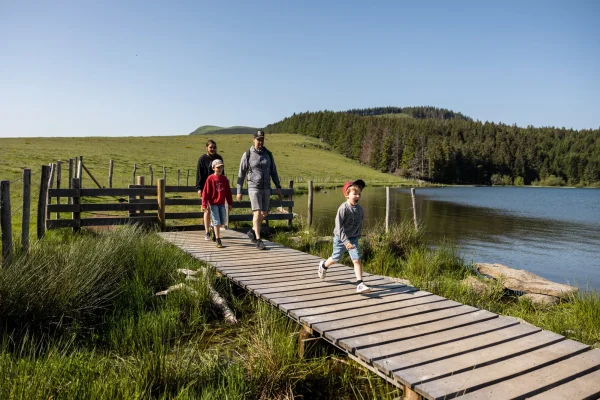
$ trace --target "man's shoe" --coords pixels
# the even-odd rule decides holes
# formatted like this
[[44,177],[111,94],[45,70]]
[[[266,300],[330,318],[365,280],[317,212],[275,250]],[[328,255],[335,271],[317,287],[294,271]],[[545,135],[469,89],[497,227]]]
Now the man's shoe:
[[263,240],[259,239],[256,242],[256,248],[259,250],[265,250],[266,248],[266,247],[262,241]]
[[215,233],[214,228],[213,226],[210,226],[209,230],[211,239],[214,243],[216,241],[216,237]]
[[222,248],[223,246],[220,238],[219,238],[217,239],[216,240],[216,247],[218,248]]
[[365,284],[361,282],[357,287],[356,292],[359,293],[367,293],[371,291],[371,288],[369,287]]
[[247,233],[247,235],[250,239],[252,243],[257,243],[256,235],[253,229],[251,228]]
[[318,274],[319,278],[324,279],[325,279],[327,270],[325,267],[325,260],[323,260],[319,263],[318,270]]

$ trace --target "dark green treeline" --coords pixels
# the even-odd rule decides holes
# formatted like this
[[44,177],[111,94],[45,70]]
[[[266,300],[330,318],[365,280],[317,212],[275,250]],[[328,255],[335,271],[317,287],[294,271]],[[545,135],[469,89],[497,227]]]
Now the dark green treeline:
[[475,121],[459,113],[431,107],[413,107],[407,108],[383,107],[370,109],[359,109],[342,112],[319,111],[296,114],[265,128],[267,132],[295,133],[320,138],[346,156],[384,172],[442,183],[511,184],[519,185],[543,183],[553,185],[597,185],[600,180],[600,130],[576,130],[551,127],[535,128]]

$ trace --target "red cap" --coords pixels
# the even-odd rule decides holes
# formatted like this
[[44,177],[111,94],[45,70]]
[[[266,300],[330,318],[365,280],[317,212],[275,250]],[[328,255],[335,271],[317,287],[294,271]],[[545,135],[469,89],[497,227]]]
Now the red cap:
[[351,186],[357,186],[361,188],[361,191],[366,185],[364,181],[359,179],[360,180],[352,181],[347,181],[344,185],[342,191],[343,191],[343,195],[346,196],[348,188]]

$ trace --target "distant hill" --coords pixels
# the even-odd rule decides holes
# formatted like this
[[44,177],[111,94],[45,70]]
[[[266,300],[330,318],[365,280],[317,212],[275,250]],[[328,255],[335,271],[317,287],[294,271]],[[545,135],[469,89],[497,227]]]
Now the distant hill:
[[244,126],[222,127],[209,125],[201,126],[191,133],[189,135],[197,135],[220,134],[227,134],[236,133],[240,134],[245,133],[251,133],[255,132],[258,128]]

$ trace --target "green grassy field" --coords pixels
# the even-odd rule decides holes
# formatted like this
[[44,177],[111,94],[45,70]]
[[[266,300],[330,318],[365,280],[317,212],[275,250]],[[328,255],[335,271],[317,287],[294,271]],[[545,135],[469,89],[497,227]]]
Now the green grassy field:
[[[148,164],[152,165],[155,178],[162,177],[162,167],[167,167],[167,183],[176,184],[177,170],[181,170],[183,185],[189,169],[191,185],[194,181],[196,164],[199,156],[205,153],[205,142],[211,138],[217,141],[218,151],[224,158],[226,174],[230,177],[237,173],[242,154],[251,146],[252,139],[250,134],[221,134],[213,136],[202,135],[116,138],[109,137],[67,138],[10,138],[0,139],[0,146],[3,150],[0,160],[0,179],[12,180],[20,177],[23,168],[30,168],[39,174],[42,165],[83,155],[85,165],[102,185],[107,185],[109,161],[114,160],[113,187],[123,187],[132,182],[134,162],[138,167],[136,175],[149,176]],[[329,150],[329,146],[316,139],[292,134],[274,134],[267,136],[265,146],[273,153],[279,174],[286,181],[295,177],[312,178],[316,182],[342,182],[349,179],[361,178],[371,183],[376,182],[400,185],[409,181],[387,174],[381,173]],[[93,182],[84,173],[83,187],[93,187]]]

